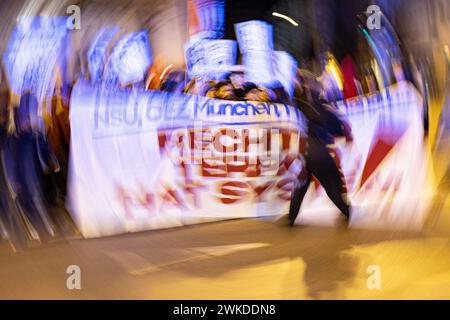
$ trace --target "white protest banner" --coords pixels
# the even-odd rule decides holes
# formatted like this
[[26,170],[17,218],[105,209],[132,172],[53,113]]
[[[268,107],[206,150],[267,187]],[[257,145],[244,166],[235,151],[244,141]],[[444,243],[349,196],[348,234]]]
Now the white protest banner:
[[[381,94],[359,97],[338,104],[338,108],[345,114],[352,128],[354,140],[350,147],[341,142],[334,147],[335,159],[341,165],[347,184],[348,197],[353,207],[351,226],[378,229],[392,228],[400,230],[420,230],[426,217],[428,207],[434,192],[430,179],[429,154],[425,145],[422,112],[422,98],[413,85],[407,82],[400,82]],[[312,225],[333,225],[340,214],[338,210],[328,198],[323,188],[315,180],[305,197],[296,223]]]
[[[291,106],[269,103],[223,101],[188,95],[153,92],[134,93],[128,90],[102,91],[101,87],[94,87],[84,83],[77,83],[73,90],[71,102],[71,152],[69,190],[69,209],[84,237],[95,237],[134,231],[176,226],[199,222],[203,219],[222,219],[287,214],[291,191],[298,176],[303,176],[305,168],[298,156],[304,152],[304,124],[297,110]],[[380,97],[362,97],[361,103],[349,105],[339,104],[339,108],[346,114],[353,128],[354,141],[350,147],[337,142],[334,158],[340,163],[346,179],[349,196],[354,208],[351,226],[371,228],[421,229],[432,192],[427,173],[427,157],[423,143],[423,129],[420,114],[421,98],[410,84],[403,83],[389,88],[391,103],[384,103],[386,92]],[[307,194],[296,222],[300,224],[329,225],[334,224],[339,213],[318,183],[313,182]]]
[[176,226],[208,219],[221,219],[241,217],[253,217],[286,213],[289,205],[290,191],[303,165],[295,157],[299,152],[301,138],[302,119],[295,108],[285,105],[270,103],[221,101],[197,96],[170,94],[159,92],[142,92],[137,94],[127,90],[102,91],[101,86],[95,87],[79,82],[73,89],[70,111],[71,130],[70,193],[70,211],[84,237],[95,237],[126,232]]
[[273,27],[269,24],[263,21],[255,20],[234,24],[236,36],[239,46],[240,52],[244,54],[250,51],[262,51],[270,54],[273,49]]

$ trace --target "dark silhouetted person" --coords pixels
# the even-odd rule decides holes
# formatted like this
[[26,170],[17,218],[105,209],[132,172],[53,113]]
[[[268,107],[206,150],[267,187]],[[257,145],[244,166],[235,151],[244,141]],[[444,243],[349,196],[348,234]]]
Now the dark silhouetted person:
[[24,93],[21,98],[19,107],[14,109],[14,117],[16,133],[8,137],[5,146],[5,157],[8,180],[10,181],[12,191],[15,195],[17,203],[31,224],[30,229],[30,234],[37,233],[32,238],[41,240],[45,240],[54,236],[55,232],[52,220],[48,215],[46,206],[45,181],[45,174],[41,166],[42,158],[46,153],[42,151],[44,143],[41,135],[33,130],[33,122],[37,118],[38,103],[36,97],[30,93]]
[[307,120],[307,143],[305,157],[305,163],[307,174],[305,181],[299,180],[292,194],[289,213],[289,224],[293,225],[297,216],[302,202],[310,184],[312,176],[316,177],[326,192],[329,197],[342,213],[348,223],[350,216],[350,206],[346,198],[346,190],[344,177],[340,169],[329,152],[327,145],[334,144],[334,138],[341,136],[346,137],[347,141],[352,141],[351,130],[347,123],[340,118],[325,101],[320,97],[321,85],[317,80],[309,78],[301,78],[301,85],[297,87],[294,97],[297,106],[301,111]]

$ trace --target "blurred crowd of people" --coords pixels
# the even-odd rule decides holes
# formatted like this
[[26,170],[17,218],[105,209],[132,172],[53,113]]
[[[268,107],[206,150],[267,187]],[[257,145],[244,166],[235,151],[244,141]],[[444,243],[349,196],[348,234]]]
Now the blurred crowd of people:
[[[2,237],[9,239],[15,249],[27,248],[31,245],[72,236],[79,236],[76,227],[71,218],[65,204],[70,145],[70,124],[69,119],[70,87],[55,89],[55,95],[50,101],[51,108],[50,112],[44,111],[43,116],[38,116],[38,100],[32,92],[26,92],[21,95],[18,105],[11,105],[11,96],[4,86],[0,102],[1,118],[0,135],[1,149],[0,158],[1,162],[0,173],[0,230]],[[262,86],[246,81],[244,72],[228,72],[212,79],[196,78],[188,79],[186,71],[181,70],[173,70],[162,76],[149,73],[149,78],[156,78],[160,81],[148,81],[148,90],[199,95],[215,99],[238,101],[248,101],[269,102],[298,105],[307,118],[312,115],[311,123],[315,123],[315,128],[321,128],[326,131],[323,122],[328,115],[321,113],[319,117],[314,116],[314,108],[321,107],[324,90],[322,85],[311,72],[300,71],[295,80],[295,95],[291,98],[281,84],[275,80],[271,86]],[[345,210],[344,216],[349,216],[348,206],[338,192],[332,198]],[[339,191],[342,186],[341,174],[336,174],[328,184]],[[326,150],[325,145],[319,142],[318,149]],[[305,94],[312,91],[314,98]],[[338,173],[340,168],[333,166]],[[332,110],[325,111],[332,114]],[[323,181],[328,181],[326,176]]]
[[12,96],[8,89],[4,80],[0,84],[0,185],[0,235],[4,238],[8,239],[15,250],[19,250],[35,245],[71,236],[77,236],[78,232],[70,216],[65,207],[65,200],[68,164],[70,127],[68,114],[69,104],[67,97],[63,98],[59,95],[52,98],[50,102],[52,108],[44,117],[40,116],[38,110],[39,103],[36,95],[28,91],[22,94],[16,106],[13,102]]
[[[371,57],[358,65],[349,54],[339,63],[331,53],[325,52],[318,75],[298,69],[294,80],[293,93],[288,93],[286,87],[277,79],[263,85],[246,80],[244,71],[222,71],[210,76],[191,76],[188,70],[170,69],[161,70],[154,60],[144,78],[139,83],[115,87],[120,89],[130,88],[196,95],[223,100],[268,102],[294,105],[302,111],[308,121],[309,152],[305,164],[309,170],[307,183],[296,189],[294,194],[296,198],[291,207],[290,219],[293,223],[312,176],[316,176],[346,218],[350,218],[350,205],[345,197],[345,188],[340,170],[328,153],[326,145],[332,142],[333,137],[343,136],[351,143],[351,130],[343,119],[329,106],[328,102],[349,99],[368,94],[376,94],[393,83],[408,80],[414,82],[426,100],[428,80],[423,70],[411,70],[393,33],[386,27],[382,33],[366,34],[370,45],[386,48],[385,52],[378,56],[369,50],[364,51]],[[0,235],[10,240],[16,249],[69,236],[78,236],[77,230],[66,208],[67,178],[69,168],[70,134],[69,109],[71,85],[65,85],[63,80],[57,81],[53,96],[47,101],[41,101],[33,91],[22,91],[19,97],[14,97],[7,84],[7,78],[2,69],[0,80]],[[95,81],[89,75],[79,74],[80,79]],[[314,164],[327,163],[325,167]]]
[[256,85],[256,83],[245,81],[244,72],[230,72],[220,76],[218,79],[204,79],[194,78],[186,81],[185,71],[173,70],[167,74],[167,75],[162,81],[159,88],[152,88],[167,92],[172,92],[192,94],[203,96],[210,98],[237,101],[250,101],[267,102],[284,103],[289,104],[291,99],[280,82],[274,81],[272,85],[266,86]]

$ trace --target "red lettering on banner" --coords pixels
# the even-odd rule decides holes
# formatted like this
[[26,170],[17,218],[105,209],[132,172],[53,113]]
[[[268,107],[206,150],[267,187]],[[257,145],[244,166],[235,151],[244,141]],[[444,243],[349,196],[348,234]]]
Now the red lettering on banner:
[[147,191],[145,189],[142,185],[141,188],[141,195],[139,203],[140,205],[146,208],[150,215],[154,214],[155,212],[155,196],[154,194]]
[[191,152],[192,152],[196,151],[194,150],[203,151],[209,148],[213,140],[212,134],[210,128],[201,128],[189,129],[188,133],[189,131],[190,142],[189,144]]
[[119,185],[117,195],[118,193],[118,199],[123,208],[125,213],[125,217],[130,220],[133,219],[133,215],[130,207],[132,203],[132,199],[131,197],[125,189],[121,186],[120,187]]
[[[205,177],[230,177],[229,173],[242,173],[247,177],[257,177],[267,171],[273,170],[272,166],[266,164],[273,164],[275,160],[278,164],[282,153],[297,153],[301,143],[292,150],[291,142],[293,137],[299,138],[298,129],[274,128],[256,128],[252,135],[250,129],[244,128],[240,129],[220,128],[213,131],[213,128],[191,128],[189,129],[179,129],[162,131],[158,132],[158,137],[161,154],[178,157],[172,162],[176,165],[185,164],[187,159],[194,160],[196,164],[201,166],[201,175]],[[272,154],[272,141],[274,132],[280,139],[280,147],[277,153]],[[179,152],[173,153],[166,149],[178,148]],[[190,157],[183,154],[185,150],[190,150]]]
[[169,188],[165,188],[165,192],[162,196],[162,200],[163,204],[166,203],[176,206],[182,209],[186,209],[187,207],[179,191],[174,189]]
[[205,160],[207,159],[202,159],[201,166],[201,175],[204,177],[227,177],[228,175],[226,166],[224,162],[219,160],[211,159]]
[[256,200],[259,201],[264,201],[263,196],[263,195],[267,193],[267,191],[271,189],[275,183],[274,181],[270,181],[260,185],[256,185],[255,183],[249,182],[249,184],[252,188],[256,196]]
[[222,196],[218,199],[224,204],[231,204],[243,200],[248,193],[248,185],[246,182],[238,181],[228,181],[219,186],[219,190]]
[[249,129],[244,129],[242,130],[243,142],[243,152],[245,153],[249,153],[250,151],[250,145],[258,145],[259,141],[260,140],[258,136],[250,136],[250,132]]
[[161,154],[166,150],[167,142],[167,137],[168,131],[158,131],[158,139],[160,154]]
[[200,198],[200,191],[206,189],[206,187],[204,184],[194,183],[186,183],[183,188],[184,191],[192,196],[194,207],[199,208],[201,207]]
[[[236,130],[232,129],[220,129],[214,136],[213,141],[213,145],[216,151],[220,152],[225,154],[231,152],[236,152],[241,144],[238,141],[238,140],[240,136]],[[228,137],[233,140],[233,143],[230,145],[225,145],[222,141],[222,139]]]
[[[219,201],[224,204],[233,204],[246,199],[262,201],[271,190],[276,190],[276,197],[283,200],[290,200],[291,192],[296,181],[304,170],[304,165],[298,163],[300,159],[295,156],[304,144],[305,139],[299,135],[298,129],[276,128],[255,128],[255,132],[247,128],[191,128],[184,131],[169,130],[158,132],[159,145],[160,149],[167,149],[190,150],[191,156],[187,159],[194,159],[198,162],[188,164],[182,159],[174,159],[173,164],[179,168],[179,173],[185,177],[185,185],[181,187],[181,193],[190,195],[195,207],[201,206],[198,192],[206,186],[195,184],[188,177],[188,166],[197,167],[201,176],[205,178],[229,178],[234,180],[222,182],[217,186],[220,194]],[[162,197],[165,202],[178,206],[184,207],[181,195],[177,194],[175,190],[168,190]],[[272,176],[276,175],[277,179],[263,182],[246,182],[234,179],[245,178],[258,178],[265,174]],[[182,152],[173,152],[169,151],[160,153],[170,156],[181,157]],[[276,145],[279,150],[272,150],[274,139],[279,139]],[[295,161],[297,166],[290,168]]]

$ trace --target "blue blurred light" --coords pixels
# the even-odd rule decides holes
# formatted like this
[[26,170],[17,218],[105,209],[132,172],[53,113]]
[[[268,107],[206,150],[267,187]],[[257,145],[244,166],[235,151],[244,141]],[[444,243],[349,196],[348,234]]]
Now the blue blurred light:
[[53,96],[56,78],[55,68],[59,65],[62,72],[65,68],[64,63],[65,62],[64,51],[67,47],[66,43],[68,31],[65,17],[24,17],[19,20],[8,43],[8,46],[3,57],[3,61],[12,93],[20,95],[25,91],[31,91],[37,96],[38,100]]

